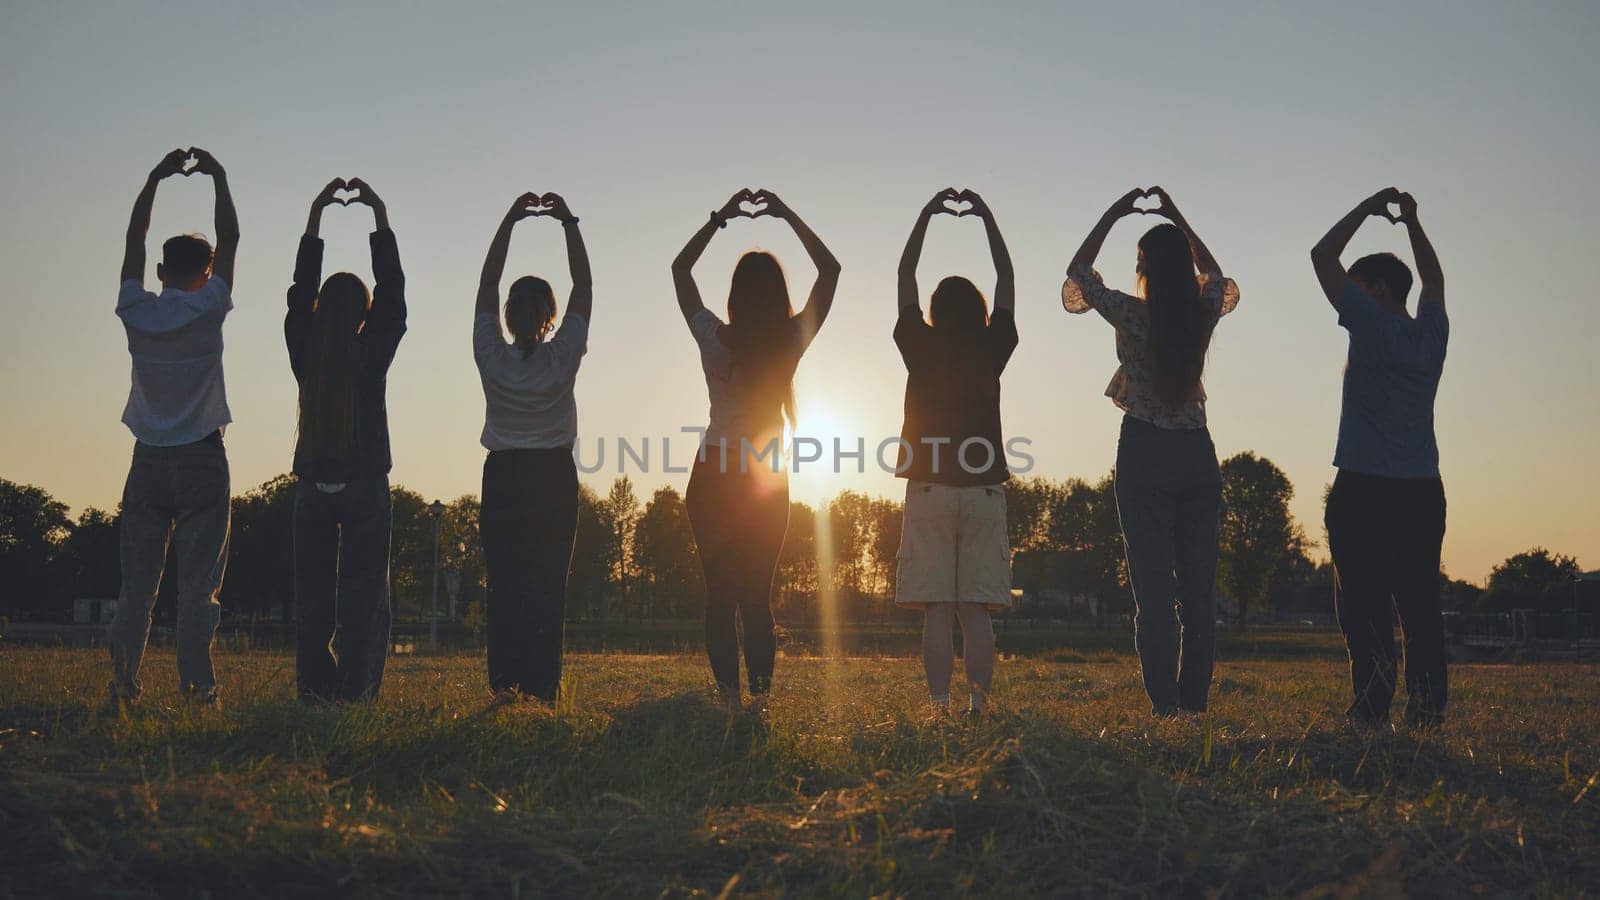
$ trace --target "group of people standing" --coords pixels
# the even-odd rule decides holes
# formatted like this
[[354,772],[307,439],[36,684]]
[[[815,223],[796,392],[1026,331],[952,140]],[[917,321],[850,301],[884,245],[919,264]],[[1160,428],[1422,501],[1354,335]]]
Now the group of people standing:
[[[1369,197],[1336,224],[1311,252],[1317,278],[1350,337],[1333,486],[1326,511],[1339,620],[1349,646],[1353,721],[1386,724],[1397,683],[1396,614],[1403,630],[1408,721],[1426,725],[1441,720],[1447,683],[1437,583],[1445,513],[1432,411],[1448,338],[1441,269],[1409,195],[1390,188]],[[1239,303],[1239,290],[1163,188],[1129,190],[1102,215],[1069,263],[1061,300],[1068,313],[1095,311],[1113,327],[1119,365],[1105,393],[1123,412],[1114,484],[1136,610],[1136,649],[1155,716],[1204,712],[1212,680],[1221,475],[1207,424],[1202,376],[1214,326]],[[223,381],[221,324],[229,310],[239,231],[225,171],[207,151],[193,148],[170,152],[151,173],[132,211],[118,306],[134,365],[125,421],[137,440],[121,507],[122,597],[110,632],[113,704],[133,701],[169,541],[177,546],[177,654],[181,690],[205,705],[219,702],[211,657],[229,529],[229,478],[222,434],[230,420]],[[406,329],[405,278],[383,200],[364,181],[335,179],[314,200],[295,262],[283,330],[298,393],[293,532],[298,694],[306,701],[356,701],[377,695],[389,644],[390,455],[385,377]],[[959,623],[971,714],[986,708],[996,661],[991,614],[1011,605],[1000,379],[1018,344],[1013,265],[993,212],[976,192],[946,188],[920,210],[900,261],[894,339],[908,372],[897,474],[907,481],[895,600],[924,611],[923,655],[931,703],[948,711]],[[747,692],[760,705],[772,688],[776,647],[770,593],[790,514],[786,470],[769,451],[799,419],[792,378],[833,304],[842,267],[820,238],[773,191],[742,189],[708,216],[670,266],[679,308],[700,352],[710,414],[685,497],[707,589],[706,646],[716,690],[731,704]],[[490,243],[476,297],[471,345],[486,399],[480,529],[487,573],[488,683],[498,698],[555,701],[561,686],[564,600],[578,512],[576,379],[588,342],[593,280],[578,220],[560,195],[525,193],[514,201]],[[817,271],[802,308],[794,310],[781,264],[770,252],[746,252],[733,272],[724,318],[706,306],[692,270],[713,237],[737,218],[762,216],[788,223]],[[144,290],[145,240],[157,184],[166,177],[199,173],[215,180],[217,245],[183,234],[163,245],[160,295]],[[991,298],[963,276],[942,278],[924,306],[915,276],[929,223],[940,214],[981,219],[998,277]],[[530,274],[499,291],[514,225],[530,217],[552,217],[564,231],[573,287],[562,314],[551,283]],[[371,208],[373,288],[346,271],[322,278],[321,215],[328,206],[355,204]],[[1414,315],[1407,308],[1411,271],[1393,254],[1368,255],[1346,269],[1339,258],[1360,224],[1375,216],[1405,225],[1423,282]],[[1112,226],[1133,214],[1165,219],[1139,239],[1134,296],[1107,287],[1093,266]]]

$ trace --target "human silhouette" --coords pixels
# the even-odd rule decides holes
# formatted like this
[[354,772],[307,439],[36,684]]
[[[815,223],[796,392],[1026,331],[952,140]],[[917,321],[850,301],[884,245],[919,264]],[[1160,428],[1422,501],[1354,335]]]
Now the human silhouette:
[[[741,624],[750,694],[763,699],[772,686],[775,649],[771,603],[772,580],[785,535],[789,513],[788,478],[779,455],[785,419],[792,425],[796,414],[792,380],[800,359],[828,314],[837,287],[841,266],[813,231],[772,191],[743,189],[732,196],[691,238],[671,266],[679,307],[698,345],[710,402],[709,420],[686,493],[686,504],[707,587],[706,640],[714,680],[726,703],[740,701],[738,620]],[[818,271],[806,303],[797,315],[793,311],[782,269],[774,255],[756,250],[745,254],[736,265],[729,291],[727,323],[704,306],[692,269],[715,233],[737,217],[772,216],[790,224]]]
[[[893,335],[908,372],[897,474],[907,480],[896,584],[896,602],[924,611],[923,656],[931,702],[937,711],[948,712],[953,668],[953,627],[960,622],[971,713],[981,713],[986,707],[995,664],[995,642],[990,613],[1011,606],[1010,561],[1004,483],[1009,477],[1000,417],[1000,377],[1019,341],[1014,315],[1015,281],[1011,258],[991,210],[977,192],[948,188],[936,194],[920,212],[903,252],[898,271],[898,316]],[[926,321],[915,276],[930,219],[940,214],[977,216],[984,224],[997,277],[992,314],[981,291],[970,280],[957,276],[944,277],[932,294]]]
[[[1397,613],[1403,636],[1407,702],[1403,716],[1412,725],[1429,726],[1441,721],[1447,698],[1448,680],[1439,587],[1441,550],[1447,512],[1432,414],[1449,336],[1441,264],[1419,221],[1415,198],[1390,186],[1368,198],[1335,224],[1311,251],[1312,262],[1323,291],[1348,334],[1349,344],[1334,465],[1338,469],[1324,512],[1334,570],[1336,609],[1349,654],[1353,700],[1347,715],[1359,725],[1386,726],[1397,680],[1394,626]],[[1374,216],[1405,225],[1421,280],[1415,317],[1406,310],[1412,272],[1392,253],[1363,256],[1346,270],[1339,258],[1361,224]]]
[[[1239,292],[1162,187],[1129,190],[1105,212],[1071,261],[1062,291],[1063,306],[1073,314],[1093,309],[1115,328],[1118,368],[1105,392],[1123,412],[1113,483],[1136,607],[1136,643],[1144,683],[1155,716],[1204,712],[1207,706],[1215,655],[1215,593],[1221,489],[1220,469],[1207,424],[1202,376],[1209,342],[1218,319],[1237,306]],[[1169,220],[1148,230],[1138,241],[1136,297],[1109,288],[1092,267],[1114,223],[1134,213],[1155,215]],[[1135,205],[1143,197],[1155,197],[1159,206],[1142,210]]]
[[[391,460],[386,404],[386,375],[406,327],[405,278],[384,202],[363,180],[331,180],[312,203],[306,229],[299,245],[284,327],[290,363],[298,384],[298,430],[292,470],[297,477],[293,516],[294,584],[296,611],[296,668],[299,697],[307,701],[353,701],[377,696],[383,677],[390,635],[389,556],[392,512],[389,484]],[[332,205],[368,205],[376,224],[370,239],[374,285],[371,292],[357,275],[341,271],[321,280],[323,245],[319,230],[324,209]]]
[[[480,440],[488,452],[484,465],[479,524],[487,572],[488,674],[491,690],[504,699],[528,697],[555,702],[561,682],[565,593],[577,526],[579,488],[572,448],[577,435],[577,410],[573,394],[578,368],[586,349],[592,303],[591,270],[577,218],[560,195],[526,193],[517,198],[500,223],[485,258],[474,311],[473,350],[485,397],[485,423]],[[525,276],[513,281],[504,304],[504,327],[513,340],[506,342],[499,317],[500,284],[515,223],[537,215],[557,219],[565,233],[572,287],[566,312],[556,329],[557,303],[552,286],[542,278]]]
[[[131,211],[116,311],[126,332],[131,361],[131,386],[122,419],[137,440],[120,505],[120,598],[108,635],[113,667],[109,701],[114,706],[139,700],[142,690],[139,674],[170,543],[175,546],[178,585],[176,643],[180,689],[187,698],[215,707],[219,702],[211,650],[221,611],[217,598],[225,570],[230,524],[230,473],[222,435],[231,418],[224,381],[222,323],[233,306],[231,295],[239,236],[238,221],[225,170],[209,152],[194,147],[170,151],[150,173]],[[209,175],[214,183],[216,248],[197,235],[179,235],[166,240],[156,274],[163,288],[159,295],[143,288],[147,237],[157,185],[167,177]]]

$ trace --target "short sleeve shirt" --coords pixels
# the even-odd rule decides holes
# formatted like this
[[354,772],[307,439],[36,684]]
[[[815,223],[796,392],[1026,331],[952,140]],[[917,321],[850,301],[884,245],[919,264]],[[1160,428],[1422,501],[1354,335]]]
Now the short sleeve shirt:
[[944,334],[926,323],[916,305],[902,307],[893,334],[908,372],[897,474],[902,478],[951,485],[997,484],[1008,479],[1000,416],[1000,377],[1019,341],[1012,310],[996,309],[980,334]]
[[485,449],[496,450],[572,447],[577,437],[577,415],[574,392],[577,373],[587,345],[588,322],[584,316],[568,312],[556,332],[525,355],[522,349],[504,338],[497,315],[480,313],[475,320],[473,334],[474,355],[485,397],[485,424],[480,439]]
[[1434,404],[1446,354],[1450,326],[1442,303],[1420,303],[1415,318],[1385,310],[1355,282],[1347,280],[1340,296],[1339,323],[1350,334],[1347,362],[1344,374],[1340,421],[1334,465],[1343,470],[1393,478],[1434,478],[1439,476],[1439,456],[1434,426]]
[[179,446],[204,439],[231,421],[224,380],[222,324],[233,306],[229,284],[214,275],[196,291],[167,287],[158,295],[144,289],[138,280],[127,280],[121,284],[116,311],[125,329],[131,361],[131,385],[122,419],[139,442],[155,446]]

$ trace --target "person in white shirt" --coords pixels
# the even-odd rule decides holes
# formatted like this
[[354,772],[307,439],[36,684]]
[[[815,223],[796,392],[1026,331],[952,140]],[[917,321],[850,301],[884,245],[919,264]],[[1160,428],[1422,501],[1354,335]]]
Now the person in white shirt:
[[[108,636],[113,666],[109,700],[114,708],[137,700],[143,691],[139,675],[169,545],[177,545],[177,660],[180,688],[191,699],[214,707],[219,700],[210,649],[220,617],[219,591],[225,569],[230,523],[230,478],[221,434],[230,420],[222,368],[222,323],[232,307],[231,288],[239,235],[237,217],[224,169],[207,150],[174,149],[151,171],[131,213],[116,313],[125,327],[132,364],[130,393],[122,418],[136,439],[120,514],[120,597]],[[214,182],[216,248],[197,235],[179,235],[166,241],[156,274],[163,288],[159,295],[144,289],[145,247],[157,185],[169,176],[207,174]]]
[[[561,195],[526,193],[517,198],[501,222],[486,254],[475,306],[473,350],[485,397],[485,422],[480,441],[486,449],[479,521],[487,574],[488,674],[491,691],[503,699],[529,698],[554,703],[561,684],[565,593],[576,533],[579,489],[572,449],[578,432],[574,384],[586,347],[592,303],[591,269],[578,223]],[[512,341],[505,341],[499,316],[500,286],[514,224],[535,215],[556,218],[565,232],[572,287],[565,315],[556,329],[557,303],[551,284],[539,277],[523,276],[511,284],[502,312]]]

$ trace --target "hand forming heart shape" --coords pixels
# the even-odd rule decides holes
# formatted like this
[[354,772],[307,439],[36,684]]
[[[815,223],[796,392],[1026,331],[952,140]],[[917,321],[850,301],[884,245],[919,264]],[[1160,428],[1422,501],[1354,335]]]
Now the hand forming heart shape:
[[1144,189],[1134,201],[1133,208],[1136,213],[1145,214],[1160,213],[1163,209],[1161,195],[1154,189]]
[[966,200],[953,198],[948,198],[944,200],[944,207],[945,211],[952,215],[959,217],[972,214],[975,210],[975,206],[970,200]]
[[186,177],[198,171],[199,163],[198,155],[191,149],[185,157],[179,167],[179,173]]
[[766,214],[770,208],[765,195],[755,195],[750,198],[741,200],[739,204],[739,210],[740,214],[751,218],[755,218]]
[[332,197],[333,201],[342,205],[348,205],[353,202],[358,202],[361,197],[361,192],[359,188],[353,188],[346,186],[341,186],[333,192]]

